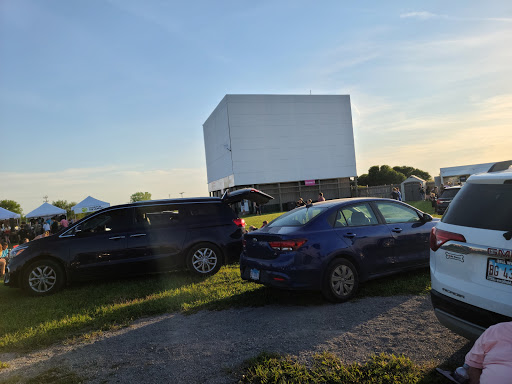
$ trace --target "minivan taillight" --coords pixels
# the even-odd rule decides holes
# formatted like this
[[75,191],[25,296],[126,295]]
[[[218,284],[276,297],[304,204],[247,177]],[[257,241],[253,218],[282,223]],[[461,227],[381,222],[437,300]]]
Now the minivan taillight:
[[433,251],[437,251],[445,242],[451,241],[466,242],[465,237],[461,234],[446,231],[438,229],[434,226],[431,231],[430,238],[430,247]]
[[240,218],[235,218],[237,219],[233,219],[233,221],[237,227],[244,228],[245,228],[246,222],[245,224],[245,220]]
[[306,243],[308,241],[305,239],[294,239],[292,240],[272,241],[268,243],[271,248],[275,250],[284,251],[294,251],[296,250]]

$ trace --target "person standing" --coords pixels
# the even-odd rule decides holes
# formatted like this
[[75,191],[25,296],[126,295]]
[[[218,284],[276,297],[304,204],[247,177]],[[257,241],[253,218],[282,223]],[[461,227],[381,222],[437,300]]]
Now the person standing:
[[318,202],[321,202],[326,201],[325,197],[324,197],[322,192],[321,191],[318,195]]
[[48,233],[51,229],[50,225],[46,220],[43,224],[43,232],[47,232],[48,230]]
[[391,198],[396,200],[400,200],[398,198],[398,189],[395,187],[392,188]]
[[50,230],[53,235],[59,231],[59,223],[54,219],[56,218],[52,219],[52,223],[50,227]]
[[9,254],[8,243],[4,240],[1,244],[0,263],[0,276],[4,276],[7,263],[7,258]]
[[61,216],[60,225],[61,227],[66,228],[69,226],[69,223],[64,215]]
[[425,200],[425,190],[423,186],[421,186],[419,190],[420,196],[420,198],[422,201]]

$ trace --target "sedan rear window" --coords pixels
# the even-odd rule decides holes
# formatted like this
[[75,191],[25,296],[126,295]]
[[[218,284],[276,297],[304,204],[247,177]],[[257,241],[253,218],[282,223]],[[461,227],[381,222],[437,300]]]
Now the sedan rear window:
[[506,231],[512,230],[512,184],[472,184],[468,183],[460,191],[447,210],[441,221],[450,224],[483,229]]
[[306,224],[310,221],[315,217],[326,210],[328,208],[322,207],[317,207],[313,206],[308,208],[304,207],[295,209],[277,218],[267,225],[270,227],[295,226],[302,226]]

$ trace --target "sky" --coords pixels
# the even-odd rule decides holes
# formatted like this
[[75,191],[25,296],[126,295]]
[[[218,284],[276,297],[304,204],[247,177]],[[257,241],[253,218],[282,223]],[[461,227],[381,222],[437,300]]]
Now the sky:
[[226,94],[346,94],[351,96],[357,169],[359,176],[375,165],[408,165],[439,175],[439,168],[512,159],[512,3],[508,1],[369,1],[365,2],[281,0],[186,1],[140,0],[0,0],[0,198],[18,201],[25,214],[38,207],[47,195],[49,202],[60,200],[79,202],[89,195],[112,204],[126,203],[136,191],[150,192],[153,198],[208,196],[202,124]]

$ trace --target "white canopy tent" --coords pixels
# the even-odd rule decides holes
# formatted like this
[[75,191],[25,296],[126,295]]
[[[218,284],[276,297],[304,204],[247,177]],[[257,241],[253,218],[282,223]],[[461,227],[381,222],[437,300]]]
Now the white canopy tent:
[[47,217],[50,217],[58,215],[66,215],[66,210],[56,207],[50,204],[45,202],[39,207],[32,211],[26,215],[26,218]]
[[82,213],[94,212],[107,207],[110,207],[110,203],[102,201],[101,201],[90,196],[88,196],[88,197],[76,205],[72,207],[72,211],[73,210],[75,214]]
[[20,214],[15,213],[1,207],[0,208],[0,220],[5,220],[13,218],[17,218],[18,219],[20,218]]

